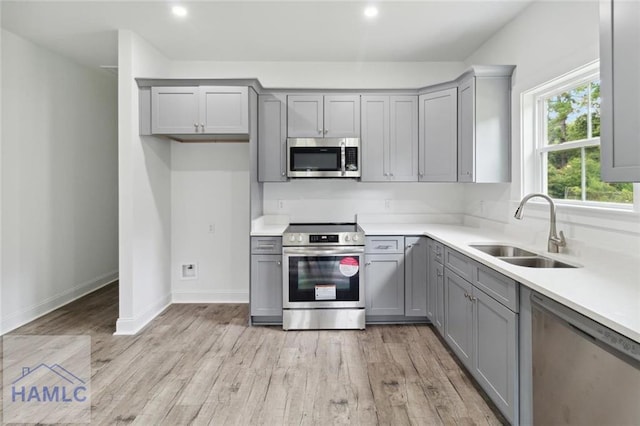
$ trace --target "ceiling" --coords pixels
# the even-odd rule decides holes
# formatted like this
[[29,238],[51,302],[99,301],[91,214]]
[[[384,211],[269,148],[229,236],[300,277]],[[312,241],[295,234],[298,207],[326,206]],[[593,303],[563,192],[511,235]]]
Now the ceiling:
[[[141,36],[172,60],[248,61],[463,61],[493,34],[522,11],[533,0],[465,1],[440,0],[434,1],[283,1],[179,1],[189,10],[186,18],[178,18],[169,11],[177,1],[161,0],[133,1],[77,1],[17,1],[5,0],[0,3],[3,28],[63,55],[91,66],[117,64],[117,29],[129,29]],[[364,18],[364,8],[373,2],[379,8],[379,15],[373,19]]]

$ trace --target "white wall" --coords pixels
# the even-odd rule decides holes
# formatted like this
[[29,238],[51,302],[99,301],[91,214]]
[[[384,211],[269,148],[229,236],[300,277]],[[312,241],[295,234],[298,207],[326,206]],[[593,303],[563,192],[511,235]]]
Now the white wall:
[[1,147],[2,259],[2,331],[6,332],[101,286],[117,277],[117,225],[117,83],[114,76],[76,64],[13,34],[2,30],[2,143]]
[[[517,221],[512,217],[516,207],[523,194],[531,191],[532,174],[522,167],[522,156],[527,154],[522,135],[521,118],[521,93],[599,58],[599,19],[598,2],[588,1],[584,2],[535,2],[490,39],[465,61],[469,64],[512,64],[517,66],[513,79],[512,92],[512,161],[513,179],[511,184],[465,184],[465,212],[481,223],[484,219],[508,226],[511,231],[531,236],[542,249],[546,248],[546,239],[548,231],[548,207],[544,205],[527,205],[524,221]],[[569,240],[568,251],[578,255],[583,246],[591,245],[622,251],[640,253],[640,222],[636,214],[616,215],[606,211],[587,213],[561,206],[558,210],[559,228],[564,230]]]
[[[172,196],[172,264],[171,272],[173,300],[177,302],[248,302],[249,282],[249,230],[250,226],[249,207],[249,143],[185,143],[171,142],[172,166],[171,192]],[[198,279],[181,279],[182,264],[197,263]]]
[[171,260],[171,155],[170,144],[164,139],[139,136],[138,88],[134,78],[141,76],[163,76],[168,68],[168,60],[145,41],[130,31],[120,29],[118,42],[119,80],[118,88],[119,146],[119,183],[120,199],[119,211],[120,231],[120,314],[117,324],[116,334],[134,334],[167,306],[171,300],[170,264]]
[[257,78],[265,88],[299,88],[362,89],[371,88],[414,89],[451,80],[455,78],[465,70],[465,65],[461,62],[312,62],[182,62],[176,61],[171,64],[170,78]]

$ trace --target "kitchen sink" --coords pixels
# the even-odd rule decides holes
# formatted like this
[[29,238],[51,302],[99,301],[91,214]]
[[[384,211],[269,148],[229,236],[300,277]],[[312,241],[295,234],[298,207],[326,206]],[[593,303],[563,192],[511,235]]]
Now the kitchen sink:
[[563,262],[548,258],[540,256],[532,256],[530,257],[504,257],[499,259],[503,261],[514,265],[519,266],[534,268],[575,268],[577,267]]
[[514,246],[499,244],[473,244],[469,246],[492,256],[501,258],[506,257],[513,257],[536,256],[536,254],[532,252]]

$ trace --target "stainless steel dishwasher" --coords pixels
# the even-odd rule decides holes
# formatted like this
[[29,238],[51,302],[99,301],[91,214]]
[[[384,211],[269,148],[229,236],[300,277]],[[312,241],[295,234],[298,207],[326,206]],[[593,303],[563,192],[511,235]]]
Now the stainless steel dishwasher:
[[559,425],[564,424],[587,425],[640,425],[640,344],[544,296],[535,293],[531,295],[532,317],[533,404],[533,417],[535,425]]

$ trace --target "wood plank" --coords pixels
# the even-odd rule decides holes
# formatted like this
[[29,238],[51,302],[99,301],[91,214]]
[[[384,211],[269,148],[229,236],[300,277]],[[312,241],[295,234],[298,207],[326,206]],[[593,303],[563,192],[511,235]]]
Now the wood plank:
[[469,425],[506,423],[466,372],[455,360],[430,325],[371,325],[364,331],[284,331],[276,326],[248,327],[248,306],[240,304],[189,304],[171,305],[137,336],[112,336],[118,313],[118,285],[110,285],[18,329],[11,334],[82,334],[92,336],[92,423],[103,424],[229,425],[318,424]]

